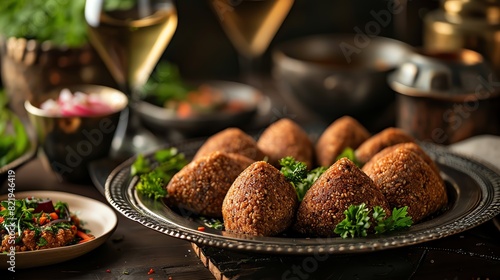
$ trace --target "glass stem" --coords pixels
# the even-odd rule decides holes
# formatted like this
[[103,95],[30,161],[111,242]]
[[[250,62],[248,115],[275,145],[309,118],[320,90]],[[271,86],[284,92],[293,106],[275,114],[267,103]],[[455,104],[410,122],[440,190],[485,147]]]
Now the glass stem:
[[238,56],[239,60],[240,75],[243,81],[249,84],[258,88],[261,88],[262,82],[260,78],[261,58],[259,57],[252,57],[241,55]]

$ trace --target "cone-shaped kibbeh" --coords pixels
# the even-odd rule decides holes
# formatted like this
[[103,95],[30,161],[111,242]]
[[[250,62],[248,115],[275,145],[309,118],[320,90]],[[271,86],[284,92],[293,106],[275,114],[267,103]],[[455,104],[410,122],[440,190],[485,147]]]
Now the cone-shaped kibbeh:
[[362,143],[370,137],[370,133],[355,119],[349,116],[344,116],[331,123],[321,135],[316,144],[315,149],[316,159],[319,166],[329,166],[333,164],[341,153],[348,147],[355,149]]
[[194,160],[173,176],[167,186],[168,202],[174,205],[202,215],[213,217],[222,217],[222,204],[225,196],[231,185],[238,175],[254,161],[244,156],[236,154],[220,152],[214,152],[211,154]]
[[362,170],[371,178],[380,189],[389,203],[391,208],[408,206],[408,215],[411,216],[415,223],[419,221],[445,206],[447,203],[447,195],[444,182],[420,156],[410,149],[399,148],[379,158],[378,160],[364,166]]
[[363,164],[367,162],[376,154],[386,148],[400,143],[415,142],[414,138],[409,135],[401,129],[397,128],[390,127],[385,129],[369,138],[364,142],[356,149],[355,154],[357,160]]
[[291,120],[286,118],[275,122],[265,129],[257,141],[257,146],[268,158],[268,162],[279,169],[279,160],[285,157],[290,156],[294,157],[295,160],[305,162],[309,169],[313,167],[313,145],[306,132],[297,124]]
[[376,206],[380,206],[385,210],[387,215],[390,215],[387,201],[379,189],[375,186],[374,182],[351,161],[346,158],[342,158],[328,168],[316,181],[307,192],[299,207],[295,224],[294,229],[308,236],[312,236],[327,237],[335,235],[334,230],[337,224],[341,222],[345,217],[344,211],[348,209],[350,205],[359,205],[364,202],[369,210]]
[[240,154],[254,160],[255,161],[264,159],[264,155],[257,146],[256,141],[250,136],[238,128],[227,128],[209,137],[196,153],[194,159],[211,154],[212,152],[217,151]]
[[431,158],[417,143],[411,142],[402,143],[391,146],[384,149],[380,152],[375,155],[367,162],[363,168],[370,169],[370,165],[375,164],[381,158],[388,154],[393,152],[398,149],[408,149],[414,152],[424,160],[439,177],[440,175],[440,171],[435,162]]
[[222,205],[222,211],[225,229],[227,231],[262,236],[272,236],[284,231],[292,224],[298,204],[298,199],[294,188],[276,168],[267,162],[260,161],[254,163],[244,170],[236,179],[228,191]]

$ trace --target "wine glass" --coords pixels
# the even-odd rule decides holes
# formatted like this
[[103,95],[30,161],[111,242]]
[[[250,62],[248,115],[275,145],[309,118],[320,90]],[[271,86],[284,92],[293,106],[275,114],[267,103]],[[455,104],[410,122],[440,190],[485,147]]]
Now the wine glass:
[[[177,14],[173,0],[86,0],[85,17],[87,22],[89,40],[103,60],[108,69],[122,91],[129,96],[132,104],[137,91],[145,84],[154,68],[170,41],[177,27]],[[113,149],[132,149],[132,153],[139,151],[144,147],[149,147],[159,143],[153,135],[138,125],[138,120],[132,116],[130,105],[121,122],[121,130],[117,131],[117,142],[113,143]]]
[[212,8],[214,10],[223,29],[237,51],[239,55],[239,63],[242,76],[250,82],[254,83],[258,83],[256,76],[260,65],[259,61],[262,55],[266,50],[292,7],[294,0],[209,0]]

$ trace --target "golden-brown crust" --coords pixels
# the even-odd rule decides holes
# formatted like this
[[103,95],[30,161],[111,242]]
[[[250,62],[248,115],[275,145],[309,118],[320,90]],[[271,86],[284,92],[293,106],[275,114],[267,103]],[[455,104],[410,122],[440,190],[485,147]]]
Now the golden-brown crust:
[[209,155],[213,152],[217,151],[240,154],[256,161],[264,159],[264,155],[257,146],[256,141],[250,136],[241,130],[242,129],[231,127],[233,128],[228,128],[217,133],[208,138],[195,154],[194,159]]
[[396,144],[410,142],[415,142],[414,138],[409,135],[401,129],[392,127],[385,129],[378,133],[374,135],[365,141],[356,149],[355,153],[357,160],[363,164],[367,162],[376,154],[386,148],[392,146]]
[[287,156],[291,156],[298,161],[305,162],[308,167],[312,169],[313,163],[313,145],[306,132],[297,124],[291,120],[286,118],[275,122],[265,129],[257,141],[257,146],[268,158],[269,163],[278,168],[280,167],[279,160]]
[[267,162],[260,161],[252,164],[238,176],[228,191],[223,203],[222,210],[224,224],[226,231],[262,236],[272,236],[284,231],[292,224],[298,204],[298,199],[295,191],[293,187],[278,170]]
[[412,218],[415,223],[440,209],[446,205],[448,199],[444,182],[441,177],[437,175],[425,161],[412,150],[403,148],[399,148],[381,157],[369,165],[365,165],[362,170],[371,178],[380,189],[388,201],[391,207],[401,207],[408,206],[408,213]]
[[328,126],[324,132],[322,133],[315,146],[315,153],[318,165],[323,166],[329,166],[333,164],[345,148],[349,147],[355,149],[363,142],[370,137],[370,133],[355,119],[349,116],[345,116],[338,119]]
[[332,165],[323,174],[311,187],[306,194],[298,209],[296,223],[293,228],[299,232],[309,236],[318,236],[327,237],[335,235],[334,230],[337,224],[341,222],[345,217],[344,211],[348,209],[350,205],[358,205],[364,202],[370,210],[375,206],[381,206],[390,215],[387,201],[383,195],[371,179],[356,166],[353,162],[346,158],[342,158]]
[[236,154],[220,152],[217,151],[207,156],[201,157],[191,162],[173,176],[166,188],[167,190],[169,203],[195,213],[211,217],[222,217],[222,203],[227,192],[231,185],[239,174],[254,161],[244,156]]
[[369,166],[373,164],[386,155],[393,152],[398,149],[408,149],[414,152],[424,160],[439,177],[440,175],[440,171],[436,163],[432,159],[417,143],[411,142],[405,142],[407,143],[402,143],[391,146],[384,149],[372,157],[363,167],[369,169]]

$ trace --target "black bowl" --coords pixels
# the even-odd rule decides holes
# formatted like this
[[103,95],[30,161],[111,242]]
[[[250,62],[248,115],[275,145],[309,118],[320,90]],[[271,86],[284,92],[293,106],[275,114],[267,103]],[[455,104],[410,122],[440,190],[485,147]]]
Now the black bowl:
[[214,81],[206,81],[192,82],[189,84],[196,85],[204,84],[219,90],[223,95],[226,100],[238,101],[243,104],[243,108],[236,112],[216,111],[184,118],[178,117],[174,110],[169,109],[158,106],[143,100],[135,101],[132,106],[134,110],[145,125],[156,133],[167,133],[172,130],[185,136],[193,137],[209,135],[228,127],[241,127],[251,122],[259,110],[263,110],[269,103],[269,99],[255,88],[245,84],[227,81]]
[[405,61],[407,56],[411,51],[411,47],[399,41],[381,37],[373,37],[362,43],[356,34],[326,34],[311,36],[297,39],[283,43],[275,48],[273,52],[273,74],[283,90],[297,98],[300,102],[310,108],[325,120],[330,122],[343,115],[349,115],[361,119],[383,110],[393,102],[395,94],[388,85],[387,80],[388,74]]

